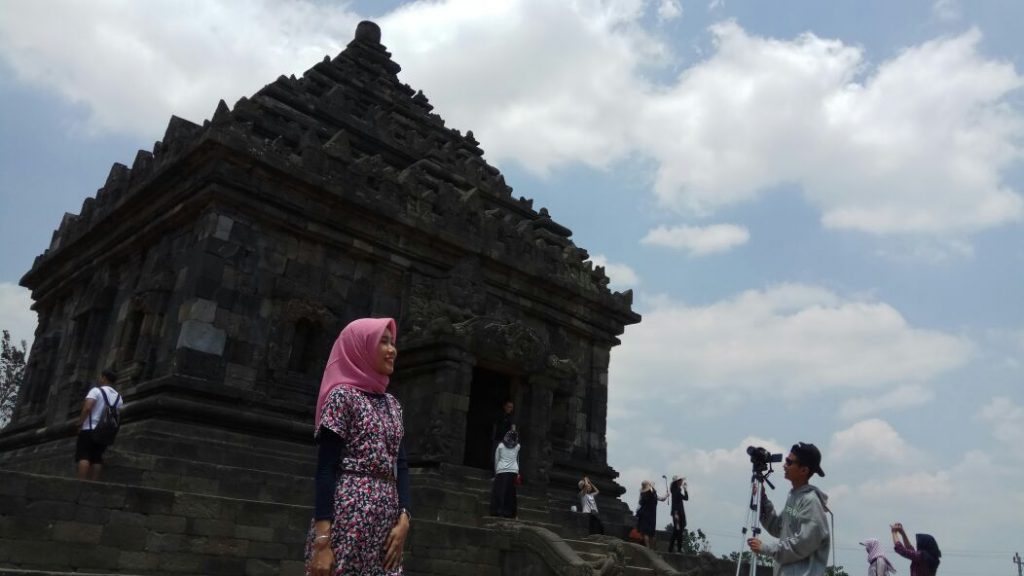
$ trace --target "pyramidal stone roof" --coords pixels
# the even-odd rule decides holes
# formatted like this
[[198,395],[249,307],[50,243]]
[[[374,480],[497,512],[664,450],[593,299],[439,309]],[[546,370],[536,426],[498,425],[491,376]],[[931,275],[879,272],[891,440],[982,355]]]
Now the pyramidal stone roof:
[[632,292],[611,293],[603,268],[590,263],[588,253],[570,241],[571,231],[552,220],[545,208],[535,211],[529,198],[515,198],[500,172],[483,160],[483,151],[473,134],[446,127],[425,95],[398,80],[399,66],[381,42],[380,28],[368,20],[359,24],[354,38],[336,58],[326,57],[298,78],[281,76],[249,98],[242,97],[232,109],[221,99],[211,119],[201,126],[172,115],[162,140],[155,143],[151,151],[139,150],[131,168],[115,162],[102,189],[84,201],[79,215],[66,214],[45,253],[39,256],[21,283],[28,285],[46,263],[121,209],[129,210],[130,199],[157,189],[153,184],[203,144],[214,141],[370,209],[391,214],[398,220],[439,235],[455,236],[489,256],[582,291],[631,317]]

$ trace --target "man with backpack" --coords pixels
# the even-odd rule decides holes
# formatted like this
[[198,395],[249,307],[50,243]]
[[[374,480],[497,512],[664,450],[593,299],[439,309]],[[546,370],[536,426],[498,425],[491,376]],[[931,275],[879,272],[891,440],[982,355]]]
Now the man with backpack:
[[78,419],[78,435],[75,454],[77,465],[77,478],[82,479],[98,480],[102,470],[103,454],[107,447],[112,444],[120,425],[120,410],[124,403],[122,397],[111,385],[117,377],[111,370],[104,370],[99,379],[99,385],[91,388],[88,392]]

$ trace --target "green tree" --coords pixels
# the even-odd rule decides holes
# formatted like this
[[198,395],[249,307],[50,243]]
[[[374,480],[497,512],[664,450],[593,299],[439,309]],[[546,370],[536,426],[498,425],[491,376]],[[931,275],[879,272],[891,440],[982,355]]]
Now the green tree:
[[21,341],[21,347],[11,343],[10,333],[4,329],[0,341],[0,428],[5,427],[12,417],[18,394],[24,379],[27,354],[25,341]]
[[696,555],[708,551],[710,547],[710,543],[701,529],[697,529],[695,532],[684,528],[683,539],[683,545],[682,549],[685,554]]
[[827,568],[825,572],[825,576],[851,576],[844,570],[843,566],[831,566]]
[[[708,552],[710,548],[710,543],[706,535],[701,529],[697,529],[695,532],[688,529],[684,528],[683,533],[682,553],[690,555],[697,555],[704,552]],[[667,524],[664,529],[666,533],[671,534],[673,530],[673,524]]]

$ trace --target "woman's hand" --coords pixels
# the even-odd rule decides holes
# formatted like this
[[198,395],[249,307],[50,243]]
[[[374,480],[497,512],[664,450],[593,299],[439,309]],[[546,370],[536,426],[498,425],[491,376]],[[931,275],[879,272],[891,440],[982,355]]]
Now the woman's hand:
[[314,535],[312,555],[310,563],[310,576],[329,576],[334,573],[332,569],[335,561],[334,553],[331,547],[331,540],[330,536],[332,528],[330,520],[316,520],[314,527]]
[[385,548],[386,552],[384,566],[385,570],[393,570],[399,567],[401,564],[403,553],[404,543],[407,536],[410,524],[408,516],[404,513],[400,514],[397,522],[390,532],[385,542]]
[[335,557],[328,541],[327,545],[320,545],[323,547],[315,548],[314,550],[310,568],[310,576],[332,576]]

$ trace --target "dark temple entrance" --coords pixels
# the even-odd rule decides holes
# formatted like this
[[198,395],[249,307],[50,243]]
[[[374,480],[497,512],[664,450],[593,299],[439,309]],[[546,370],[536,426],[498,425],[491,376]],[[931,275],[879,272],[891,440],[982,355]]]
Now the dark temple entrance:
[[507,374],[474,367],[466,426],[464,465],[491,470],[493,469],[493,452],[492,427],[495,419],[501,409],[503,401],[511,397],[511,379]]

